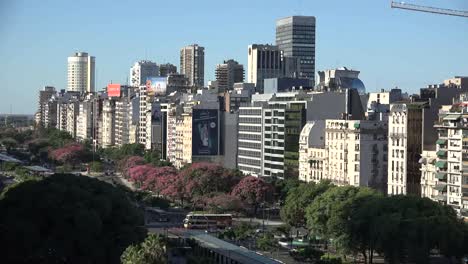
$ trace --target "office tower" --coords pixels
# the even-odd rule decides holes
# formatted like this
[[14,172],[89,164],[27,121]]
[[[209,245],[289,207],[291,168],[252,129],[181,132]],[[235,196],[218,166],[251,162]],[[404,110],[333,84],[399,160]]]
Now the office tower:
[[146,83],[146,79],[149,77],[156,77],[160,75],[160,70],[157,64],[151,61],[146,60],[142,60],[142,61],[135,62],[133,66],[130,69],[130,85],[134,87],[138,87],[141,85],[145,85]]
[[95,92],[95,56],[90,56],[85,52],[75,52],[72,56],[68,57],[68,91],[81,92]]
[[177,66],[174,65],[170,63],[165,63],[167,64],[160,64],[159,67],[159,76],[164,77],[166,77],[170,75],[171,74],[176,74],[177,72]]
[[245,174],[249,174],[257,177],[262,176],[262,136],[263,106],[247,106],[239,108],[238,147],[237,168]]
[[244,72],[243,65],[234,60],[230,59],[230,60],[225,61],[221,64],[217,64],[215,73],[218,84],[218,92],[221,93],[233,89],[234,83],[242,83],[244,80]]
[[315,33],[316,19],[312,16],[292,16],[276,20],[276,44],[284,53],[284,57],[293,57],[299,59],[300,69],[300,77],[305,77],[311,79],[314,84],[315,70]]
[[185,75],[189,80],[189,86],[202,87],[204,86],[204,47],[195,44],[184,47],[180,51],[180,73]]
[[245,174],[249,174],[256,176],[279,178],[292,177],[297,177],[298,169],[299,145],[299,135],[306,120],[306,100],[311,96],[304,93],[280,93],[276,94],[258,94],[252,95],[252,102],[250,106],[239,107],[238,150],[238,169]]
[[253,44],[248,46],[248,74],[247,78],[249,83],[254,83],[256,87],[256,91],[263,94],[264,86],[264,79],[270,78],[274,78],[283,76],[283,68],[282,55],[280,50],[277,46],[267,45]]

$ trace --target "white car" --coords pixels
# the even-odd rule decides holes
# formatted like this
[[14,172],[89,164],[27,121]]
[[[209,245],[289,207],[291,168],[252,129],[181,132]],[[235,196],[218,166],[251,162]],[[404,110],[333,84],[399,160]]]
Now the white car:
[[279,238],[278,244],[283,247],[288,248],[290,248],[292,245],[292,240],[290,239],[285,238],[281,238],[280,240]]

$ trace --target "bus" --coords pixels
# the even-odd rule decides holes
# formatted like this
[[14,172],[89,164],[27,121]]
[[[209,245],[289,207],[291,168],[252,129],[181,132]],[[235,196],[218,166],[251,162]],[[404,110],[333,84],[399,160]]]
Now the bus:
[[224,228],[232,226],[232,214],[220,214],[198,213],[189,213],[184,220],[184,227],[188,229],[203,229],[220,228]]

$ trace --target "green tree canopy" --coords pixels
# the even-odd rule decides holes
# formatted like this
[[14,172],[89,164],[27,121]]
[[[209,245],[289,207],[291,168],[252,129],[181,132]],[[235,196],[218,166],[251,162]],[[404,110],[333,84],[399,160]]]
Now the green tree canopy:
[[150,234],[143,242],[137,245],[131,245],[125,250],[121,256],[121,264],[163,264],[167,263],[167,258],[166,251],[167,242],[165,238],[161,236],[154,234]]
[[2,253],[2,263],[117,263],[122,252],[132,243],[137,243],[143,239],[146,231],[142,229],[143,221],[142,215],[127,198],[123,192],[111,185],[92,178],[63,174],[57,174],[40,181],[27,181],[8,189],[0,198],[0,212],[9,212],[0,214],[0,246]]
[[281,210],[281,217],[288,225],[297,227],[304,226],[306,222],[305,219],[305,210],[314,200],[317,197],[329,189],[334,186],[328,181],[323,181],[318,184],[313,183],[302,183],[298,186],[289,190],[288,194],[286,198],[285,203]]

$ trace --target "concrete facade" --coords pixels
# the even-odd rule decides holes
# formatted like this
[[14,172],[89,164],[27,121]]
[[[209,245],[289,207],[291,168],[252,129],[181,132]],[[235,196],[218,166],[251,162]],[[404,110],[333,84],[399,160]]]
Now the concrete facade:
[[195,44],[184,47],[180,51],[180,73],[185,75],[188,79],[189,83],[188,84],[189,86],[200,87],[204,87],[204,58],[205,54],[204,51],[204,47]]
[[89,55],[85,52],[75,52],[72,56],[68,57],[68,83],[67,90],[77,92],[95,92],[95,57]]

